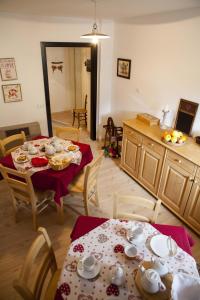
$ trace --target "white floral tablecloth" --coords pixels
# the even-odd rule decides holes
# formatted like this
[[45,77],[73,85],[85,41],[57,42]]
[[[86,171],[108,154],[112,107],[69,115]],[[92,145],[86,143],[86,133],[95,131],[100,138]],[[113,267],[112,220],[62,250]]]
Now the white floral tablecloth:
[[[76,240],[71,244],[64,263],[55,298],[55,300],[77,300],[84,300],[127,299],[127,300],[142,299],[136,287],[134,280],[134,272],[137,268],[138,264],[143,260],[151,260],[151,257],[154,256],[149,245],[149,242],[152,236],[159,234],[159,233],[154,227],[147,223],[136,222],[132,221],[123,221],[111,219],[91,231],[85,235]],[[178,251],[174,257],[169,257],[165,258],[166,263],[171,271],[175,274],[181,272],[199,277],[194,258],[178,247]],[[130,245],[126,238],[126,234],[127,228],[134,225],[142,226],[144,234],[146,238],[146,243],[137,246],[138,255],[136,260],[130,260],[125,257],[124,250],[125,246]],[[101,264],[101,271],[97,277],[89,280],[81,278],[77,273],[77,264],[80,258],[91,253]],[[125,284],[119,287],[112,284],[109,279],[109,276],[112,266],[116,264],[117,262],[123,265],[126,275]]]
[[[41,138],[43,139],[38,139],[33,141],[27,142],[26,143],[30,144],[36,147],[38,151],[36,154],[32,155],[28,153],[28,151],[23,150],[23,147],[19,147],[14,151],[11,154],[15,168],[19,171],[26,172],[30,173],[30,175],[34,174],[36,172],[42,171],[50,168],[49,164],[45,166],[39,167],[34,167],[31,163],[31,159],[35,157],[44,157],[45,153],[40,150],[41,145],[47,145],[51,144],[53,138]],[[62,157],[70,158],[71,159],[71,163],[80,164],[82,157],[82,153],[79,151],[74,151],[76,152],[71,151],[67,152],[65,151],[60,152],[62,153],[55,153],[54,156],[60,157],[58,156],[62,155]],[[64,148],[67,148],[68,146],[74,144],[70,141],[65,140],[58,138],[57,138]],[[24,154],[28,157],[28,161],[23,163],[19,163],[17,162],[17,158],[19,155],[23,155]]]

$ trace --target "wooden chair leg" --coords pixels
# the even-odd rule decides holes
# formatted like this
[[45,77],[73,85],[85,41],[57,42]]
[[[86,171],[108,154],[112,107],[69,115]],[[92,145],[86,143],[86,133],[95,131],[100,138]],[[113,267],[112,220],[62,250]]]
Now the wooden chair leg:
[[83,196],[83,202],[84,206],[85,214],[87,217],[89,215],[88,211],[87,200],[86,201],[85,196]]
[[56,203],[57,211],[57,220],[58,224],[63,225],[64,223],[64,218],[63,203],[63,199],[61,196],[60,201],[60,205]]
[[73,121],[72,126],[74,126],[75,118],[75,112],[73,112]]
[[87,128],[87,114],[85,114],[85,122]]
[[80,126],[80,114],[78,112],[78,129]]
[[33,225],[33,228],[36,232],[38,227],[37,222],[37,212],[35,208],[33,207],[32,208]]

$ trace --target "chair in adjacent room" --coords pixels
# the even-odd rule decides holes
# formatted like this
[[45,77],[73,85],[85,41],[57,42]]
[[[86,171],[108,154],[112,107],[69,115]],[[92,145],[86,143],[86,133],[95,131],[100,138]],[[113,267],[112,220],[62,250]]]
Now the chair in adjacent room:
[[[159,199],[156,201],[151,200],[136,196],[116,195],[114,196],[113,209],[113,218],[118,219],[124,219],[142,221],[152,223],[156,223],[158,215],[160,210],[161,204],[161,200]],[[142,213],[141,215],[136,212]]]
[[78,142],[80,137],[80,129],[71,127],[56,127],[54,128],[55,130],[55,134],[56,136],[67,140],[71,140],[76,141]]
[[77,108],[73,109],[73,119],[72,126],[74,126],[75,121],[76,117],[78,121],[78,129],[80,126],[81,121],[84,121],[86,126],[87,126],[87,93],[85,96],[85,101],[84,108]]
[[26,173],[21,172],[16,170],[5,167],[0,164],[0,171],[8,186],[12,199],[14,211],[15,221],[17,221],[17,215],[19,207],[30,208],[31,212],[32,210],[33,226],[34,230],[38,229],[37,228],[37,215],[44,210],[52,199],[52,191],[39,192],[41,191],[35,191],[32,184],[31,177]]
[[9,154],[21,145],[26,141],[26,137],[24,131],[21,131],[21,133],[13,135],[12,135],[1,140],[0,141],[0,152],[1,152],[3,156],[5,156]]
[[[45,228],[40,227],[38,230],[39,235],[36,238],[32,244],[28,252],[23,265],[18,279],[14,280],[13,285],[15,289],[20,295],[24,300],[37,300],[41,299],[41,295],[44,295],[43,299],[48,300],[53,300],[55,296],[57,285],[60,275],[60,271],[57,267],[57,263],[50,239]],[[47,277],[49,273],[51,273],[51,277],[48,284],[44,292],[45,283],[47,282]]]
[[[72,194],[82,194],[85,215],[89,215],[88,204],[91,203],[98,207],[99,205],[97,189],[97,183],[98,175],[102,160],[103,156],[102,152],[95,160],[88,165],[87,165],[84,173],[75,178],[75,180],[70,184],[68,189],[71,195]],[[80,212],[75,208],[78,207],[83,207],[80,205],[69,205],[67,202],[67,198],[65,202],[63,203],[77,213],[80,214]]]

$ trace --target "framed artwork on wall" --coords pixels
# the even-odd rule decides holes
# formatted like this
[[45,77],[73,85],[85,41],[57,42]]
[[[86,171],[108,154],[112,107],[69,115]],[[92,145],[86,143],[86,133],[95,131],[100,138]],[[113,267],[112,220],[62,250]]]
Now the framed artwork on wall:
[[10,84],[8,85],[2,85],[3,94],[4,98],[4,102],[6,103],[22,101],[21,85],[19,84]]
[[128,79],[130,79],[131,65],[131,60],[129,59],[118,58],[117,61],[117,75],[118,77],[122,77]]
[[17,79],[17,75],[15,63],[15,59],[13,58],[0,58],[0,72],[2,81],[16,80]]

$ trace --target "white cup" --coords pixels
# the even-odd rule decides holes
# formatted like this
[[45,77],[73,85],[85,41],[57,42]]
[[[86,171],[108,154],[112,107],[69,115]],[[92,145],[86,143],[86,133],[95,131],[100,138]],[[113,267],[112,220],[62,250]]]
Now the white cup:
[[87,272],[92,272],[95,266],[96,261],[94,257],[95,256],[90,256],[92,255],[84,257],[79,261],[79,265],[80,269],[81,269]]
[[22,149],[25,151],[27,151],[29,147],[29,143],[28,142],[24,142],[23,146],[22,144]]

